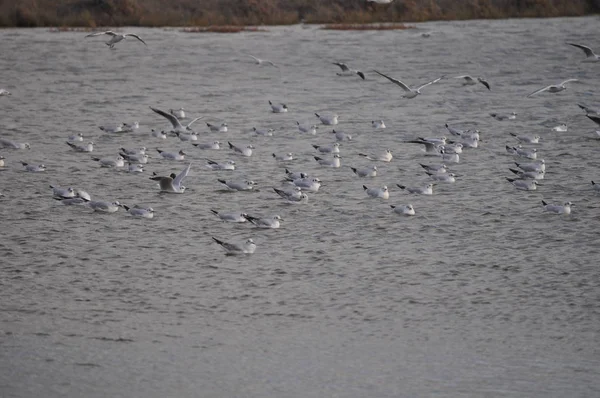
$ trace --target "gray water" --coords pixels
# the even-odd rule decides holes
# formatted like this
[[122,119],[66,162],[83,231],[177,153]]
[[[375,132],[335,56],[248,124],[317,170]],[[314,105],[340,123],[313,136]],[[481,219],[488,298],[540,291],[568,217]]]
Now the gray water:
[[[7,165],[0,175],[0,256],[0,396],[7,397],[590,397],[600,395],[598,230],[600,203],[589,181],[600,178],[597,134],[576,103],[598,105],[598,65],[581,63],[584,53],[564,42],[582,43],[600,51],[597,18],[427,23],[406,31],[337,32],[296,26],[229,35],[184,33],[176,29],[128,29],[141,35],[149,46],[130,39],[108,50],[102,38],[85,38],[82,32],[49,33],[45,30],[1,30],[0,86],[14,93],[1,99],[0,137],[30,142],[32,150],[2,150]],[[454,184],[438,184],[430,197],[409,195],[395,186],[427,184],[428,180],[418,163],[438,162],[406,139],[446,135],[444,124],[481,130],[482,148],[465,151],[459,164],[449,166],[461,178]],[[202,142],[217,140],[257,146],[252,158],[237,157],[228,149],[201,151],[172,137],[164,142],[150,136],[150,128],[166,129],[165,120],[148,108],[185,108],[190,116],[206,116],[196,124]],[[539,157],[547,162],[546,179],[536,192],[517,191],[505,180],[515,159],[503,147],[517,143],[509,132],[540,134]],[[97,143],[93,156],[114,156],[120,147],[148,146],[151,160],[141,176],[99,167],[89,154],[75,153],[65,143],[66,136],[78,132]],[[312,145],[332,143],[331,127],[321,126],[316,137],[298,134],[295,121],[317,123],[314,112],[340,114],[338,129],[353,134],[354,142],[342,144],[342,169],[325,169],[316,164]],[[155,219],[135,219],[124,212],[98,214],[85,207],[67,207],[53,200],[49,184],[85,189],[96,199],[153,206]],[[302,206],[286,205],[270,188],[281,184],[286,167],[319,177],[325,185]],[[185,195],[161,195],[149,174],[179,172],[187,163],[160,160],[153,148],[188,151],[192,167]],[[280,214],[285,220],[279,230],[260,230],[249,225],[222,223],[210,209],[262,215]],[[391,163],[378,163],[379,176],[361,180],[346,167],[372,164],[356,154],[388,149],[395,155]],[[401,98],[401,89],[370,71],[374,68],[416,86],[444,74],[448,77],[411,100]],[[259,246],[253,255],[229,256],[210,237],[236,242],[252,237]],[[259,192],[225,192],[216,179],[254,179]],[[136,133],[105,135],[97,126],[137,120],[142,124]],[[525,98],[534,89],[576,77],[565,92]],[[543,213],[541,199],[552,203],[575,202],[571,216]],[[205,158],[237,161],[235,172],[214,172],[204,167]],[[391,187],[390,200],[367,199],[361,185]],[[366,72],[367,80],[337,76],[336,60]],[[492,91],[480,85],[464,87],[453,76],[467,74],[488,78]],[[398,217],[388,205],[414,204],[415,217]],[[18,161],[47,164],[47,173],[25,173]],[[229,133],[208,133],[203,122],[228,122]],[[245,52],[274,61],[281,69],[255,66]],[[275,162],[270,153],[293,151],[298,159],[286,164]],[[253,126],[276,129],[274,137],[255,137],[246,130]],[[490,112],[518,112],[517,120],[500,122],[488,116]],[[272,114],[267,100],[288,103],[290,113]],[[387,130],[372,130],[370,120],[385,119]],[[569,125],[566,134],[550,130],[561,122]]]

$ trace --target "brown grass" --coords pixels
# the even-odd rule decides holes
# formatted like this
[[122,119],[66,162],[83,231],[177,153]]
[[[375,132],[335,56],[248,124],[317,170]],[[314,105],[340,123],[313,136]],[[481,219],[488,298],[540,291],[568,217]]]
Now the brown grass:
[[398,30],[413,29],[416,27],[412,25],[406,25],[401,23],[399,24],[328,24],[323,26],[322,29],[329,30],[354,30],[358,31],[375,30]]
[[222,26],[194,27],[190,27],[182,29],[181,31],[187,33],[228,33],[251,32],[267,32],[267,30],[257,27],[238,26],[228,25],[224,25]]

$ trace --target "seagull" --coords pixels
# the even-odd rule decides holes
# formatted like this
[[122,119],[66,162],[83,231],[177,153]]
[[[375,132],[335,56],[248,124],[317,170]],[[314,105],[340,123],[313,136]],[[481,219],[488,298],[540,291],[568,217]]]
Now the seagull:
[[137,205],[133,207],[129,207],[125,205],[121,206],[131,215],[135,217],[145,218],[149,218],[150,219],[154,217],[154,211],[152,207],[138,207]]
[[231,160],[228,160],[223,163],[220,163],[207,159],[207,165],[205,165],[213,170],[235,170],[235,162]]
[[338,154],[334,154],[332,159],[325,159],[318,157],[314,157],[317,162],[321,165],[323,166],[335,168],[339,168],[341,165],[340,159],[340,155]]
[[420,139],[404,141],[407,143],[413,143],[420,144],[424,145],[425,152],[428,153],[432,153],[438,155],[440,152],[440,145],[444,145],[439,142],[434,142],[424,139],[418,138]]
[[345,133],[341,131],[332,130],[331,134],[335,134],[336,140],[339,141],[352,141],[352,136],[349,134]]
[[30,172],[44,172],[46,171],[46,167],[44,164],[36,165],[32,165],[25,162],[21,162],[21,164],[25,167],[25,171]]
[[203,116],[195,118],[191,121],[185,126],[182,125],[179,119],[175,116],[171,114],[155,108],[151,107],[149,108],[154,111],[154,112],[166,118],[171,123],[173,130],[172,128],[171,132],[186,132],[191,131],[191,125],[198,120],[203,118]]
[[520,180],[508,178],[505,178],[514,186],[519,190],[524,190],[528,191],[537,189],[537,185],[540,185],[537,180]]
[[5,165],[5,160],[4,156],[1,156],[0,154],[0,167],[4,167]]
[[147,45],[138,35],[130,33],[118,34],[112,31],[107,31],[103,32],[99,32],[90,34],[84,37],[93,37],[103,35],[108,35],[112,37],[108,42],[104,43],[110,47],[108,48],[114,48],[115,44],[129,37],[133,37],[140,41],[146,45]]
[[159,131],[154,129],[152,129],[152,136],[158,138],[162,139],[166,139],[167,138],[167,134],[163,131]]
[[[552,128],[553,131],[560,132],[564,132],[568,131],[568,129],[567,125],[563,123],[564,124],[561,124]],[[589,118],[589,115],[588,116]]]
[[357,70],[351,69],[346,65],[348,64],[337,62],[333,62],[333,64],[338,66],[341,68],[342,72],[335,73],[339,76],[350,76],[357,75],[362,78],[361,79],[365,80],[365,76],[363,72]]
[[398,184],[396,184],[398,187],[411,193],[426,195],[432,195],[433,193],[433,188],[434,184],[430,183],[425,187],[408,187]]
[[5,139],[1,139],[0,137],[0,148],[19,149],[30,149],[31,147],[29,143],[19,143],[11,140]]
[[518,140],[523,143],[534,144],[538,144],[541,138],[538,134],[533,136],[529,135],[518,135],[514,133],[511,132],[510,135],[514,137]]
[[288,203],[294,204],[298,204],[307,203],[308,199],[308,195],[304,193],[300,193],[300,195],[298,195],[298,191],[287,192],[283,190],[277,188],[273,188],[274,191],[280,196],[288,201]]
[[3,88],[0,88],[0,96],[9,96],[12,94],[9,91]]
[[274,104],[270,101],[268,101],[272,109],[272,112],[275,113],[283,113],[288,112],[288,108],[287,105],[282,103],[278,104]]
[[385,129],[386,127],[386,126],[383,120],[373,120],[371,123],[372,127],[376,129]]
[[211,132],[226,132],[228,131],[228,127],[227,123],[224,122],[219,125],[215,125],[207,122],[206,124],[208,128],[209,128]]
[[71,187],[65,188],[60,187],[56,187],[52,185],[48,185],[53,189],[53,195],[54,197],[63,198],[72,198],[76,196],[75,190]]
[[491,90],[489,83],[484,79],[480,77],[474,78],[469,75],[461,75],[463,76],[459,76],[453,77],[459,79],[464,79],[463,84],[463,86],[470,85],[476,85],[478,82],[485,86],[488,90]]
[[289,152],[287,153],[286,153],[278,155],[274,153],[272,153],[273,158],[274,158],[278,161],[289,161],[294,160],[293,153]]
[[434,181],[446,182],[450,183],[454,183],[456,181],[455,177],[457,176],[453,173],[436,173],[426,172],[426,174],[430,176]]
[[185,109],[182,107],[176,110],[172,109],[168,110],[170,114],[176,117],[181,120],[186,118]]
[[596,108],[592,108],[587,106],[583,104],[577,103],[578,107],[579,107],[587,113],[585,114],[589,114],[596,115],[600,114],[600,109]]
[[192,145],[200,149],[207,150],[209,149],[218,150],[222,147],[219,146],[221,145],[220,141],[214,141],[211,143],[192,143]]
[[181,150],[177,152],[166,152],[162,150],[157,148],[158,153],[165,159],[170,160],[184,160],[186,153],[182,150]]
[[308,174],[303,172],[295,172],[289,171],[287,168],[285,169],[286,177],[289,181],[292,181],[298,179],[303,179],[308,177]]
[[92,160],[97,161],[100,163],[101,167],[116,168],[125,166],[124,165],[124,159],[122,156],[118,156],[115,158],[104,158],[92,157]]
[[120,150],[120,152],[125,154],[128,155],[143,155],[145,154],[147,149],[146,147],[142,147],[130,149],[121,147]]
[[447,166],[444,164],[435,165],[431,165],[419,164],[428,172],[432,172],[437,174],[442,173],[446,173],[447,171]]
[[550,212],[558,214],[565,214],[567,215],[571,213],[571,207],[575,205],[569,201],[570,202],[566,202],[562,205],[559,205],[549,204],[543,200],[542,201],[542,205],[544,206],[544,210]]
[[120,156],[126,160],[131,163],[134,163],[147,164],[149,157],[147,154],[133,154],[129,155],[124,153],[120,153]]
[[216,210],[210,209],[211,212],[216,215],[222,220],[227,222],[242,223],[247,221],[246,216],[248,215],[245,213],[222,213]]
[[459,154],[463,153],[463,144],[461,143],[455,143],[451,144],[448,144],[439,146],[441,152],[442,151],[447,154]]
[[132,132],[139,129],[139,121],[136,121],[131,124],[125,123],[122,124],[124,128],[123,131],[126,132]]
[[245,218],[250,222],[260,228],[270,228],[275,229],[280,228],[280,221],[284,221],[279,215],[275,215],[271,217],[262,218],[254,217],[249,215],[245,215]]
[[439,155],[440,155],[443,162],[458,163],[460,162],[460,155],[457,153],[445,153],[445,151],[443,147],[442,148],[441,146]]
[[135,173],[140,173],[144,171],[143,164],[136,164],[129,162],[128,165],[128,172]]
[[516,119],[517,114],[516,112],[512,112],[509,114],[504,114],[494,113],[490,113],[489,115],[499,121],[509,120],[513,120]]
[[252,131],[257,135],[262,136],[273,136],[273,133],[275,130],[271,128],[269,129],[257,129],[256,127],[252,127]]
[[296,179],[291,182],[296,186],[296,187],[301,188],[302,191],[317,192],[321,186],[322,182],[319,178],[299,178],[301,179]]
[[258,65],[263,65],[263,64],[272,66],[277,68],[279,67],[272,62],[268,60],[262,59],[259,58],[249,54],[246,54],[255,60],[255,64]]
[[600,192],[600,184],[598,184],[593,181],[591,181],[592,187],[594,190]]
[[250,144],[242,148],[235,145],[230,142],[228,142],[230,149],[234,150],[237,153],[241,154],[242,156],[249,157],[252,155],[253,149],[255,149],[255,147],[254,146]]
[[537,149],[533,148],[534,149],[521,148],[517,147],[513,147],[514,150],[516,155],[530,159],[534,159],[534,161],[537,157]]
[[191,165],[191,163],[177,175],[172,174],[166,177],[160,176],[156,176],[150,177],[151,180],[158,181],[160,186],[161,192],[176,193],[184,193],[186,187],[181,184],[184,178],[188,175]]
[[383,153],[377,154],[370,154],[360,153],[357,155],[364,157],[369,160],[378,161],[389,162],[392,160],[393,156],[391,150],[387,149]]
[[600,61],[600,56],[595,54],[590,48],[586,46],[573,43],[566,43],[572,46],[576,47],[584,51],[586,58],[581,62],[596,62]]
[[587,114],[586,116],[591,120],[597,124],[600,125],[600,116],[596,115]]
[[96,212],[111,213],[118,211],[119,207],[123,207],[122,206],[118,201],[109,202],[101,201],[88,201],[85,199],[83,199],[87,201],[87,205]]
[[415,211],[413,205],[411,204],[407,204],[409,205],[400,206],[390,205],[394,212],[398,214],[410,216],[415,215]]
[[386,78],[397,85],[401,87],[406,93],[401,97],[410,99],[414,98],[421,94],[420,90],[425,87],[435,83],[441,80],[443,76],[435,79],[418,87],[414,90],[402,82],[398,80],[388,76],[376,70],[373,71]]
[[368,196],[375,198],[381,198],[386,200],[389,199],[389,191],[386,185],[380,188],[368,188],[367,186],[363,185],[363,189],[364,189]]
[[331,146],[325,146],[313,145],[315,144],[311,145],[320,152],[323,153],[340,153],[340,152],[339,148],[340,144],[336,142]]
[[545,162],[542,158],[539,162],[531,163],[519,163],[515,162],[515,165],[524,171],[539,171],[544,172],[545,170]]
[[537,94],[542,92],[547,91],[551,93],[557,93],[565,90],[568,88],[564,85],[570,82],[578,81],[578,79],[571,78],[564,81],[558,84],[554,85],[550,85],[543,88],[537,90],[527,95],[527,97],[531,97]]
[[511,168],[508,169],[519,177],[519,178],[524,179],[534,179],[539,180],[544,179],[545,175],[545,171],[526,171],[518,170]]
[[377,174],[377,167],[375,166],[371,166],[373,167],[363,169],[359,169],[352,167],[350,167],[351,169],[357,176],[362,177],[375,177]]
[[81,133],[77,133],[77,134],[69,136],[67,139],[68,141],[73,142],[82,142],[83,140],[83,134]]
[[229,188],[230,190],[239,191],[246,191],[253,190],[255,185],[257,185],[256,183],[250,180],[240,181],[242,182],[234,181],[228,181],[221,179],[216,180]]
[[320,120],[322,124],[327,125],[337,125],[339,116],[337,115],[333,115],[328,117],[326,116],[322,116],[317,113],[314,114],[320,119]]
[[70,142],[66,142],[72,149],[78,152],[93,152],[94,147],[94,143],[90,141],[87,145],[77,145]]
[[318,128],[318,126],[314,125],[309,126],[301,125],[297,120],[297,125],[300,132],[307,133],[312,135],[316,135],[316,131]]
[[107,133],[113,133],[124,132],[123,127],[127,126],[126,125],[125,123],[121,123],[120,125],[114,126],[99,126],[99,129]]
[[252,239],[246,240],[244,244],[234,244],[222,241],[214,237],[211,238],[220,245],[230,254],[250,254],[254,253],[256,249],[256,245]]
[[175,132],[175,134],[180,140],[184,142],[191,141],[197,141],[198,137],[198,133],[192,131],[192,132],[189,133]]

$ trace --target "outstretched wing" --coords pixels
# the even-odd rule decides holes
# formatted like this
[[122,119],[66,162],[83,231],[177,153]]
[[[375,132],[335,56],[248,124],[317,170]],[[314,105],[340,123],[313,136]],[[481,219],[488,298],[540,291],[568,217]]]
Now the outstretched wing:
[[154,111],[156,113],[166,118],[172,124],[173,128],[179,128],[183,129],[183,127],[177,117],[158,109],[151,107],[149,108]]
[[462,76],[457,76],[453,78],[459,79],[463,79],[467,81],[468,82],[472,82],[475,80],[469,75],[460,75]]
[[[191,125],[198,120],[202,119],[205,116],[200,116],[202,117],[198,117],[194,119],[187,124],[186,128],[190,128]],[[208,123],[207,124],[208,126]]]
[[130,33],[124,34],[125,38],[126,37],[128,36],[133,37],[140,41],[144,44],[147,45],[138,35]]
[[578,81],[578,79],[572,78],[570,79],[568,79],[560,83],[559,85],[562,86],[570,82]]
[[97,36],[104,35],[104,34],[112,36],[116,36],[117,34],[111,31],[106,31],[102,32],[98,32],[89,34],[85,36],[86,38],[89,37],[93,37]]
[[386,78],[397,85],[401,87],[404,91],[408,92],[412,91],[411,90],[407,85],[402,82],[398,80],[388,76],[376,70],[372,70],[376,73]]
[[420,91],[423,88],[430,85],[435,83],[439,81],[443,78],[443,76],[438,78],[437,78],[420,86],[416,89],[416,91]]
[[344,63],[333,62],[333,64],[338,66],[340,67],[342,71],[347,72],[345,71],[349,71],[349,67]]
[[176,186],[180,186],[184,178],[188,175],[191,166],[191,162],[184,170],[177,175],[173,181],[174,185]]
[[532,97],[534,95],[547,90],[551,87],[551,85],[537,90],[533,92],[526,96],[528,97]]
[[573,43],[566,43],[572,46],[576,47],[582,50],[583,50],[587,57],[594,57],[595,55],[591,49],[592,48],[590,48],[586,46]]
[[484,79],[482,78],[478,78],[478,81],[482,84],[489,90],[491,90],[489,83]]
[[213,240],[224,248],[229,251],[240,251],[242,250],[239,246],[222,241],[216,238],[212,237]]

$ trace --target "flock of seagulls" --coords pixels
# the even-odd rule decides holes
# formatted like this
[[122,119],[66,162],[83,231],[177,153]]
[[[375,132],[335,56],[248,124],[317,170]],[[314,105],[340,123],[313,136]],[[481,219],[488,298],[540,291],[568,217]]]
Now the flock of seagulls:
[[[401,191],[411,195],[434,195],[435,185],[459,183],[461,174],[450,172],[452,165],[460,162],[461,156],[480,147],[481,138],[478,130],[465,130],[445,124],[449,136],[423,137],[417,136],[403,142],[422,146],[424,156],[434,159],[433,163],[419,163],[431,183],[414,186],[395,184]],[[189,119],[183,107],[166,111],[150,106],[150,110],[168,123],[168,127],[151,129],[150,136],[159,140],[175,139],[191,144],[195,149],[203,151],[229,150],[232,155],[247,158],[255,156],[255,145],[228,141],[224,144],[218,140],[198,142],[201,135],[192,128],[202,116]],[[506,152],[518,159],[509,170],[514,175],[505,179],[518,190],[532,191],[542,184],[546,171],[546,162],[538,157],[538,150],[534,147],[542,138],[538,135],[509,133],[518,142],[517,146],[506,145]],[[319,129],[334,126],[325,136],[334,140],[330,145],[314,145],[314,161],[326,175],[328,168],[342,168],[343,144],[352,142],[352,136],[336,128],[339,123],[340,115],[315,113],[318,123],[308,125],[297,121],[295,127],[300,134],[317,135]],[[52,198],[67,206],[87,206],[95,212],[114,213],[123,208],[132,217],[152,219],[155,214],[153,207],[135,205],[130,207],[116,200],[108,201],[92,200],[88,192],[70,187],[51,186]],[[272,193],[291,205],[303,205],[325,185],[321,179],[304,171],[286,169],[281,186],[271,186]],[[157,147],[154,155],[168,161],[185,163],[170,175],[164,176],[154,174],[149,178],[162,194],[186,194],[185,182],[194,164],[186,160],[187,150],[170,152]],[[112,169],[125,169],[131,173],[142,173],[150,158],[147,147],[123,148],[113,157],[90,157],[90,161],[96,162],[101,167]],[[278,229],[286,222],[280,215],[263,216],[209,209],[219,220],[229,223],[248,223],[257,228]],[[373,153],[357,153],[360,158],[376,163],[365,167],[345,166],[355,178],[369,180],[379,175],[377,164],[393,162],[394,156],[390,148]],[[403,89],[399,97],[411,100],[421,95],[423,89],[444,80],[447,76],[440,76],[414,88],[377,70],[371,71]],[[231,242],[212,236],[213,241],[230,254],[253,254],[258,246],[251,238],[241,242]],[[240,192],[255,191],[259,184],[249,179],[232,178],[215,178],[226,190]],[[96,148],[94,142],[84,142],[83,133],[68,136],[66,143],[74,152],[92,154]],[[140,36],[132,33],[117,34],[111,31],[88,34],[85,38],[106,35],[111,37],[105,44],[110,48],[130,37],[148,45]],[[98,127],[103,133],[115,135],[140,132],[139,122]],[[365,196],[374,200],[390,200],[389,186],[376,186],[366,183],[362,185]],[[209,170],[230,172],[236,170],[237,163],[233,160],[218,162],[207,157],[204,167]],[[544,211],[557,214],[569,215],[574,204],[566,200],[563,204],[552,204],[542,201],[541,205]],[[559,83],[541,88],[526,96],[532,97],[544,92],[558,93],[567,89],[566,85],[579,79],[567,79]],[[465,86],[483,85],[489,91],[493,87],[485,78],[461,75],[453,78],[460,79]],[[410,217],[418,214],[414,205],[409,203],[400,205],[389,205],[394,214]],[[31,147],[29,143],[23,143],[0,137],[0,148],[7,150],[26,150]],[[336,76],[357,76],[366,81],[366,74],[362,71],[350,68],[346,63],[332,62],[342,70]],[[588,47],[573,43],[567,43],[584,51],[586,58],[583,62],[597,62],[600,58]],[[293,152],[271,153],[274,162],[293,162],[296,158]],[[600,125],[600,111],[578,104],[589,119]],[[217,124],[206,123],[206,128],[212,133],[227,133],[229,127],[225,121]],[[43,164],[31,164],[21,160],[25,172],[42,173],[48,168]],[[293,112],[287,104],[268,101],[272,113]],[[508,121],[517,118],[517,113],[513,112],[508,114],[491,113],[490,116],[499,121]],[[252,127],[254,135],[268,137],[274,135],[274,130]],[[273,62],[247,54],[259,66],[265,65],[280,68]],[[372,129],[380,130],[388,128],[383,120],[370,120]],[[0,88],[0,96],[11,96],[10,92]],[[5,158],[0,156],[0,168],[6,168]],[[383,4],[391,2],[387,0],[368,0]],[[592,182],[594,189],[600,192],[600,186]]]

